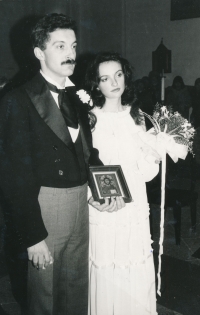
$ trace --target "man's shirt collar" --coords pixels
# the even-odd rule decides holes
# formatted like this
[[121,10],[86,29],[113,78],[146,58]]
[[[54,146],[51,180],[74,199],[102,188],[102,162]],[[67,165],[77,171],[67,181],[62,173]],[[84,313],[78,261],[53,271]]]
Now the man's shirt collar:
[[[54,85],[59,89],[63,89],[63,87],[61,86],[55,81],[51,78],[45,74],[44,73],[41,69],[40,71],[41,75],[43,76],[45,80]],[[74,86],[73,82],[67,77],[66,76],[65,87]]]

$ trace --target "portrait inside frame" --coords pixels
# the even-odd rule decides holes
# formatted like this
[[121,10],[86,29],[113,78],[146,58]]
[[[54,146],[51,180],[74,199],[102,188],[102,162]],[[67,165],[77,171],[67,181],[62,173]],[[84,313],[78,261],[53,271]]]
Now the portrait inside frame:
[[119,196],[123,197],[124,201],[128,203],[132,201],[132,197],[129,190],[127,183],[120,165],[116,165],[112,166],[108,165],[110,166],[91,166],[89,167],[90,175],[90,186],[94,200],[100,202],[101,204],[104,203],[104,198],[116,197]]

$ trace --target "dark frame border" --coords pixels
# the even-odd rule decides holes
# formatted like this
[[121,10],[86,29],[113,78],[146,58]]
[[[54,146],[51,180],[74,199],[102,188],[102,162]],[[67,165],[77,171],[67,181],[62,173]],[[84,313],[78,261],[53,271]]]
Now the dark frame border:
[[[130,192],[124,175],[122,169],[120,165],[115,165],[111,166],[90,166],[89,169],[90,182],[90,186],[94,200],[99,202],[100,204],[104,203],[104,197],[100,196],[99,197],[100,190],[97,186],[94,177],[96,174],[109,175],[111,173],[115,174],[119,181],[120,187],[121,185],[122,190],[122,192],[120,188],[120,191],[123,197],[125,203],[128,203],[132,201],[132,197]],[[109,197],[113,196],[115,195],[109,195],[111,196]]]
[[171,10],[170,19],[171,21],[175,20],[179,20],[186,19],[196,18],[200,17],[200,1],[198,0],[171,0]]

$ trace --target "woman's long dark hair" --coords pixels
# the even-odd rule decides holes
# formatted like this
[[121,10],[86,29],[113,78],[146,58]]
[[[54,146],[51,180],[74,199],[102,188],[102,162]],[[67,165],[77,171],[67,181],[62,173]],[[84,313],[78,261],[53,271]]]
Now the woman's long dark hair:
[[[125,89],[122,95],[121,101],[123,106],[129,105],[131,108],[130,114],[133,118],[136,124],[140,125],[142,121],[142,116],[139,111],[139,102],[136,97],[135,90],[133,82],[133,74],[131,66],[129,62],[125,59],[121,57],[118,53],[112,52],[103,52],[98,54],[97,54],[93,61],[89,65],[87,69],[85,80],[85,86],[91,97],[93,102],[93,106],[90,110],[96,106],[97,107],[102,108],[105,103],[105,97],[102,93],[98,88],[100,80],[99,75],[99,65],[104,62],[114,61],[119,63],[122,67],[123,72],[125,77]],[[95,115],[89,111],[91,128],[93,129],[97,121]]]

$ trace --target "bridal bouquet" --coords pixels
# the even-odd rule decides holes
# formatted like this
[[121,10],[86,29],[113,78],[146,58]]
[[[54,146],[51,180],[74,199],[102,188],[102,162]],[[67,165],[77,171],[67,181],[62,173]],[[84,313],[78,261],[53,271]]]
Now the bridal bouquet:
[[153,128],[153,133],[157,136],[158,144],[158,150],[160,146],[161,147],[160,151],[162,156],[162,170],[161,177],[162,175],[161,188],[161,208],[160,231],[159,249],[158,264],[159,262],[158,271],[158,286],[157,293],[161,296],[161,256],[163,253],[164,227],[164,217],[165,195],[166,161],[166,154],[168,153],[175,163],[178,161],[178,158],[185,159],[188,152],[193,153],[192,147],[195,131],[191,124],[177,112],[172,113],[172,107],[166,107],[156,103],[155,109],[152,116],[149,115],[143,112],[144,116],[145,116],[152,122]]
[[157,103],[155,107],[155,109],[153,113],[153,117],[143,112],[144,116],[145,116],[152,122],[154,129],[155,134],[162,132],[166,133],[172,137],[176,143],[186,146],[189,152],[193,153],[192,147],[195,130],[190,123],[177,112],[172,113],[172,107],[170,106],[167,108],[166,106],[162,106]]

